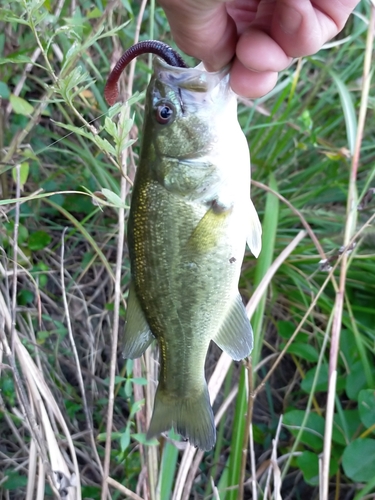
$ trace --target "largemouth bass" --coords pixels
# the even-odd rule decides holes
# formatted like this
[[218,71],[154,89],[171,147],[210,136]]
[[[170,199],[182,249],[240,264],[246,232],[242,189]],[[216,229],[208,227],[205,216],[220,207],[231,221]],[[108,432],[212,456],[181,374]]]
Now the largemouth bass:
[[257,214],[250,198],[250,162],[248,145],[237,119],[237,100],[229,85],[229,66],[216,73],[208,73],[201,64],[194,68],[174,66],[155,56],[153,63],[153,75],[147,90],[145,115],[140,158],[133,189],[127,236],[130,258],[132,279],[129,292],[127,316],[124,338],[124,357],[132,359],[140,357],[156,337],[160,351],[160,375],[148,437],[156,436],[172,427],[192,444],[204,450],[212,449],[216,438],[214,420],[204,373],[206,355],[211,339],[235,360],[240,360],[250,354],[253,344],[253,334],[238,288],[238,283],[247,240],[253,255],[258,256],[261,246],[261,228]]

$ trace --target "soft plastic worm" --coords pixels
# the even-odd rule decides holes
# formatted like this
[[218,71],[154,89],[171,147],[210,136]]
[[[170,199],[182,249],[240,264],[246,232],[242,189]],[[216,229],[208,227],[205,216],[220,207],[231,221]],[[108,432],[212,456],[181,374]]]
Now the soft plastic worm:
[[180,55],[172,48],[168,45],[162,42],[154,40],[149,40],[140,42],[132,46],[124,53],[115,66],[109,76],[104,91],[104,97],[110,106],[114,105],[118,98],[118,81],[123,71],[130,62],[132,60],[139,55],[147,53],[152,53],[157,55],[166,61],[169,65],[179,67],[187,68],[188,66]]

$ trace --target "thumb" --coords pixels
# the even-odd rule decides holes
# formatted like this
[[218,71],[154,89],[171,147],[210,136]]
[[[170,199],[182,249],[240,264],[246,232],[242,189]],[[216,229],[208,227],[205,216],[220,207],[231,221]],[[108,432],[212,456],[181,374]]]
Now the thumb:
[[176,2],[168,1],[160,1],[168,19],[174,39],[179,48],[187,54],[203,61],[207,69],[211,71],[218,70],[230,62],[234,55],[237,39],[236,27],[234,22],[228,14],[224,3],[218,2],[206,3],[202,1],[196,2],[180,1]]
[[317,0],[313,2],[309,0],[282,0],[276,1],[271,30],[271,36],[280,46],[289,57],[298,57],[313,54],[319,50],[323,44],[338,34],[344,26],[351,12],[360,0]]

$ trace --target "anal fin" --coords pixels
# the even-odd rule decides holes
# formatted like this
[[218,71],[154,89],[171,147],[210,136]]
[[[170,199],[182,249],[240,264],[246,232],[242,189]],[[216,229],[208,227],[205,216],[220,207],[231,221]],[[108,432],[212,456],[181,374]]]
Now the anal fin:
[[238,361],[249,355],[253,347],[253,333],[252,328],[246,313],[240,294],[238,293],[233,302],[218,332],[213,339],[216,344],[233,359]]
[[154,339],[154,338],[138,300],[133,283],[130,283],[127,312],[127,318],[124,335],[123,346],[123,356],[127,359],[134,359],[141,356]]

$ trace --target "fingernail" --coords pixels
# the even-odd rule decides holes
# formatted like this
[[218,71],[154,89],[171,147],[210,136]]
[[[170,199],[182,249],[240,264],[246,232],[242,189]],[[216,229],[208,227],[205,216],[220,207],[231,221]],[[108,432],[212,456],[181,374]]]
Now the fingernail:
[[286,34],[291,35],[295,34],[298,30],[301,24],[302,20],[302,16],[300,12],[291,7],[285,8],[281,10],[279,21],[281,27]]

